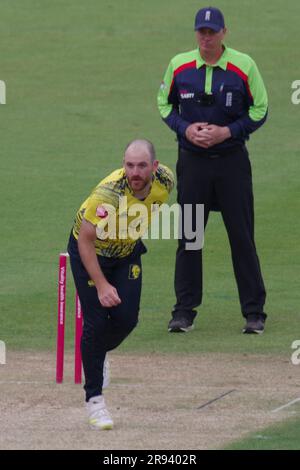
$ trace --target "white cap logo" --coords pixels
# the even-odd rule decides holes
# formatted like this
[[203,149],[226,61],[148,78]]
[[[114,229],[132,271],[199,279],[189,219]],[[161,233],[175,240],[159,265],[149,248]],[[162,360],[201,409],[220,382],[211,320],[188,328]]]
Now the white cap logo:
[[205,17],[205,21],[210,21],[211,11],[206,11]]

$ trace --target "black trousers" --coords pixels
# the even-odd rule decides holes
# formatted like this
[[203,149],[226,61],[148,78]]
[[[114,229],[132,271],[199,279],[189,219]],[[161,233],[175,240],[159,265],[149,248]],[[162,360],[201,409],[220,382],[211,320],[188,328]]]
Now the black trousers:
[[[210,210],[220,209],[227,232],[230,244],[233,266],[238,289],[242,313],[245,317],[251,313],[259,313],[264,315],[263,310],[266,294],[254,240],[254,215],[251,166],[246,147],[241,146],[222,154],[202,156],[179,148],[179,155],[177,164],[178,200],[184,214],[184,204],[204,204],[204,226],[207,222]],[[202,250],[194,251],[185,250],[186,239],[183,237],[179,242],[176,257],[175,280],[175,289],[177,300],[173,312],[182,312],[188,315],[194,316],[196,312],[192,310],[202,303]],[[193,227],[197,226],[193,219]]]
[[91,286],[90,277],[81,261],[75,238],[71,235],[69,240],[68,251],[70,255],[71,268],[83,311],[83,333],[81,343],[82,358],[85,380],[86,402],[92,397],[102,394],[103,376],[103,365],[106,353],[116,348],[129,334],[137,326],[141,291],[142,279],[141,256],[140,252],[120,260],[97,257],[106,278],[117,290],[122,303],[116,307],[106,308],[100,304],[95,286]]

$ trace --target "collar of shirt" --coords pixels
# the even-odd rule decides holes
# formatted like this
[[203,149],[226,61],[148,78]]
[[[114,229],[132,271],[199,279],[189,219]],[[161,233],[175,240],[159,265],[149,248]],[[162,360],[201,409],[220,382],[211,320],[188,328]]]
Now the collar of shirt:
[[[226,70],[227,66],[228,58],[228,53],[227,48],[225,44],[223,44],[224,50],[219,60],[214,64],[209,64],[209,66],[214,67],[219,67],[223,69],[224,70]],[[202,58],[200,53],[200,49],[198,48],[197,68],[201,68],[203,65],[207,65],[203,58]]]

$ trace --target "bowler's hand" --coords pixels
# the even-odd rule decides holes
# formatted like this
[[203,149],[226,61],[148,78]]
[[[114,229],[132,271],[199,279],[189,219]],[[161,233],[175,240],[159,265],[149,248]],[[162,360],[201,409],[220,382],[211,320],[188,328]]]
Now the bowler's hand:
[[99,287],[97,291],[98,293],[98,297],[100,302],[103,307],[114,307],[120,304],[121,303],[121,299],[120,299],[116,288],[107,282],[103,283],[102,283],[101,287]]
[[202,129],[209,125],[205,122],[197,122],[188,126],[185,132],[186,137],[189,141],[195,145],[201,146],[202,142],[205,142],[205,138],[201,133]]
[[210,124],[202,128],[201,132],[201,134],[202,139],[200,147],[208,148],[220,143],[231,137],[231,133],[229,128],[225,126],[224,127],[211,124]]

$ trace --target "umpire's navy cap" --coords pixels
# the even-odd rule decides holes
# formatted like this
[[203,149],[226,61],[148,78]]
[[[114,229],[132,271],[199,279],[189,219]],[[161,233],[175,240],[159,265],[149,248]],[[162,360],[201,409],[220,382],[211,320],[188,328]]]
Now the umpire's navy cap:
[[222,13],[219,9],[212,7],[206,7],[208,8],[203,8],[198,11],[195,18],[195,30],[198,30],[202,28],[209,28],[217,32],[218,32],[225,27],[224,17]]

